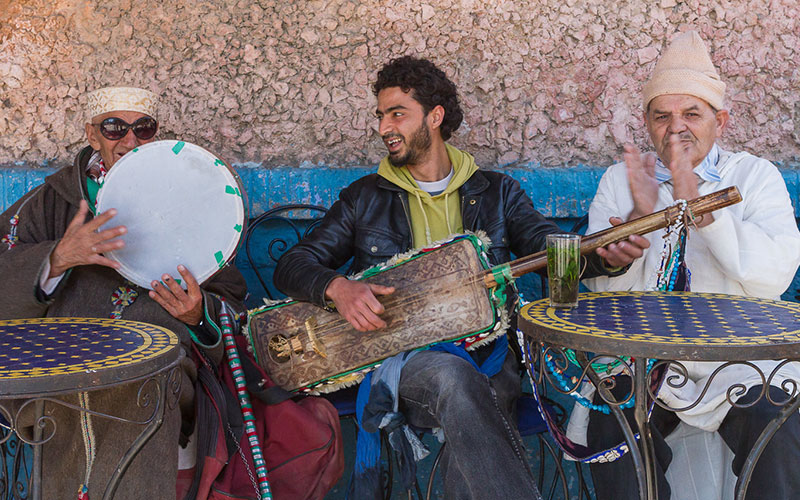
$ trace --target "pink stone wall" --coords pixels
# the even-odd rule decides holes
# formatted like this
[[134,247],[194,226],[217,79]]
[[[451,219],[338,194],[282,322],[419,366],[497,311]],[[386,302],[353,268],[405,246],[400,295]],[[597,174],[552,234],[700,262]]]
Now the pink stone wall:
[[144,86],[163,95],[162,137],[178,137],[205,146],[232,163],[253,161],[268,166],[310,164],[338,166],[375,164],[384,153],[373,119],[375,101],[370,89],[376,70],[391,57],[407,53],[427,56],[442,66],[459,86],[467,118],[452,142],[473,152],[481,164],[491,166],[533,161],[545,165],[608,164],[618,157],[623,143],[632,140],[647,146],[641,120],[640,90],[665,42],[680,30],[698,29],[711,47],[712,57],[728,87],[728,101],[733,118],[723,145],[792,164],[800,161],[800,13],[797,0],[712,1],[708,0],[531,0],[327,0],[199,0],[0,0],[0,163],[68,162],[83,144],[83,93],[108,84]]

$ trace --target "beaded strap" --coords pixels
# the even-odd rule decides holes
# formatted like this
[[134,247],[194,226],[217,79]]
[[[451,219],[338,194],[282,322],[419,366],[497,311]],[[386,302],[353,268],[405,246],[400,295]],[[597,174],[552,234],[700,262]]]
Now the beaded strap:
[[[660,255],[660,264],[656,276],[656,290],[667,291],[674,291],[684,257],[687,234],[687,227],[686,223],[688,202],[683,199],[677,199],[672,206],[677,207],[679,212],[673,223],[665,228],[664,241]],[[688,289],[691,277],[691,273],[686,268],[686,288]]]
[[219,316],[222,329],[222,334],[225,347],[225,351],[229,366],[232,372],[245,425],[245,432],[247,436],[256,470],[260,500],[271,500],[272,496],[268,480],[266,463],[263,457],[261,446],[255,429],[255,418],[246,385],[245,375],[242,367],[233,333],[233,327],[231,318],[224,300],[220,298],[222,306]]

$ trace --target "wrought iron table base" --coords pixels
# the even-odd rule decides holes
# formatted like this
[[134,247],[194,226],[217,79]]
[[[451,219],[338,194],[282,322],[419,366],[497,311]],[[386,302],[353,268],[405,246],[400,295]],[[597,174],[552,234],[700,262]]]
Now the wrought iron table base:
[[[589,360],[584,352],[577,351],[575,357],[583,372],[570,388],[562,388],[553,380],[545,361],[547,354],[557,356],[560,367],[566,369],[568,362],[563,349],[528,339],[525,343],[526,357],[530,362],[526,363],[532,382],[541,385],[547,382],[560,393],[569,394],[578,391],[582,380],[589,379],[616,419],[625,438],[634,466],[641,500],[658,500],[655,452],[651,433],[648,403],[654,399],[652,375],[657,367],[670,368],[676,373],[666,373],[664,383],[680,388],[686,381],[686,369],[679,361],[657,361],[649,372],[647,358],[631,364],[619,356],[597,356]],[[700,403],[717,374],[727,367],[733,365],[747,365],[757,372],[763,381],[762,392],[758,398],[744,405],[737,404],[731,397],[743,395],[746,390],[742,384],[733,384],[726,392],[726,399],[731,406],[738,407],[751,406],[765,396],[774,406],[782,406],[781,410],[763,430],[753,446],[737,479],[736,490],[736,500],[744,500],[753,473],[758,460],[771,439],[789,417],[800,409],[800,393],[798,381],[787,379],[780,386],[788,394],[785,401],[774,401],[769,395],[768,388],[780,369],[793,360],[783,360],[767,375],[758,366],[746,361],[725,362],[715,370],[706,383],[697,400],[684,408],[673,408],[656,398],[654,402],[666,410],[677,412],[690,410]],[[615,385],[610,375],[601,378],[591,367],[592,362],[609,358],[617,360],[622,373],[633,377],[633,387],[631,393],[620,399],[613,396],[610,389]],[[634,396],[633,410],[639,437],[638,445],[633,430],[620,407],[629,401]]]
[[[42,447],[57,433],[57,423],[52,417],[44,415],[45,401],[96,417],[114,420],[123,423],[145,426],[143,430],[130,446],[120,460],[107,484],[102,499],[109,500],[113,498],[122,478],[135,457],[162,425],[167,407],[174,410],[178,400],[181,380],[179,366],[182,354],[177,359],[164,368],[143,380],[137,394],[137,406],[143,409],[153,405],[153,411],[145,420],[137,421],[86,409],[78,405],[66,402],[51,395],[33,395],[25,397],[15,396],[13,400],[25,400],[14,413],[0,403],[0,414],[9,423],[0,425],[8,433],[0,438],[0,445],[5,449],[14,434],[18,439],[15,459],[23,460],[23,443],[33,446],[33,467],[30,473],[28,488],[29,498],[40,500],[42,495]],[[33,435],[29,437],[20,431],[19,424],[20,416],[33,404],[34,417]],[[14,485],[11,498],[23,498],[24,482],[20,482],[16,476],[23,467],[13,467],[6,484]],[[7,487],[0,491],[0,499],[6,499]],[[90,390],[105,389],[109,387],[99,387]],[[4,462],[4,471],[9,470]]]

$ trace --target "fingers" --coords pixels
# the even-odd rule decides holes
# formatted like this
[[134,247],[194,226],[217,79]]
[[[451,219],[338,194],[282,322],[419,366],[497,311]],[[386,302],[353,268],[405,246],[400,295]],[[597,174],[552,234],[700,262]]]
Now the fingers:
[[655,177],[655,166],[657,158],[655,154],[648,154],[644,156],[644,161],[643,163],[645,172],[651,177]]
[[371,293],[363,295],[367,305],[372,312],[376,314],[382,314],[385,310],[383,305],[377,299],[374,295],[389,295],[395,291],[394,287],[390,287],[374,284],[368,284]]
[[372,292],[377,295],[388,295],[394,292],[396,288],[375,284],[368,284]]
[[345,318],[358,330],[364,332],[383,328],[387,325],[382,319],[369,309],[360,308],[350,316]]
[[645,249],[649,247],[650,243],[647,239],[637,235],[633,235],[626,240],[610,244],[604,248],[597,249],[597,254],[605,260],[607,264],[613,267],[621,267],[629,264],[643,255]]
[[192,273],[183,265],[179,265],[177,269],[178,269],[179,273],[187,286],[187,292],[190,298],[200,298],[202,295],[199,285]]
[[[186,294],[168,274],[163,274],[161,282],[155,280],[151,282],[152,289],[149,293],[150,297],[157,301],[161,305],[171,313],[176,312],[180,303],[179,299],[176,294]],[[175,290],[176,286],[180,291]]]
[[90,258],[88,263],[93,264],[99,265],[119,270],[122,265],[118,262],[110,259],[102,255],[98,254]]
[[626,157],[630,155],[632,159],[639,160],[641,155],[638,147],[630,143],[626,143],[623,147]]
[[92,238],[96,241],[101,242],[110,240],[126,234],[127,230],[126,226],[115,226],[117,227],[106,229],[96,233],[92,232]]
[[202,294],[196,281],[189,271],[183,266],[179,266],[178,270],[182,277],[187,283],[188,292],[183,290],[177,281],[168,274],[163,274],[161,282],[155,280],[151,282],[152,289],[148,295],[175,318],[189,325],[197,325],[202,317]]
[[650,247],[650,241],[644,237],[639,235],[631,235],[628,239],[629,242],[638,247],[642,249],[646,249]]
[[609,222],[612,226],[616,226],[621,224],[624,222],[623,219],[622,219],[618,217],[611,217],[609,218]]
[[[385,311],[384,307],[377,299],[373,293],[372,286],[362,288],[362,293],[356,299],[352,305],[351,318],[356,321],[350,321],[355,327],[361,331],[366,331],[373,330],[385,327],[387,323],[378,316]],[[390,287],[381,287],[385,289]]]
[[112,238],[116,238],[116,236],[111,237],[103,239],[97,238],[97,243],[93,244],[90,249],[92,253],[101,254],[111,251],[120,249],[125,246],[125,242],[120,239],[110,239]]
[[336,277],[328,286],[325,293],[327,297],[333,300],[339,313],[356,329],[360,331],[369,331],[385,327],[387,323],[377,315],[384,313],[384,307],[377,299],[375,295],[385,295],[393,292],[395,288],[378,285],[368,284],[358,281],[349,280],[343,277]]
[[90,221],[85,224],[84,226],[86,230],[94,232],[107,223],[115,216],[117,215],[117,210],[113,208],[98,215]]
[[78,211],[68,225],[65,233],[76,230],[84,224],[89,211],[88,207],[88,203],[84,200],[80,200],[79,207]]
[[635,145],[629,144],[624,145],[624,151],[623,158],[626,165],[629,170],[633,169],[638,170],[642,168],[642,156],[639,149]]

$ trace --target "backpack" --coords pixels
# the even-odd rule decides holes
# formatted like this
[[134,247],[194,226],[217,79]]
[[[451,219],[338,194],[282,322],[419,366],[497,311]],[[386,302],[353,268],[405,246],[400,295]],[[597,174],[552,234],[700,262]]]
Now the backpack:
[[[266,373],[257,365],[248,351],[246,337],[235,335],[236,342],[255,418],[256,431],[268,473],[269,489],[276,500],[303,500],[322,499],[341,477],[344,469],[342,438],[338,414],[332,404],[323,398],[301,397],[294,401],[289,393],[274,384]],[[179,498],[205,500],[260,499],[253,457],[248,439],[244,432],[244,422],[236,393],[236,387],[231,369],[224,359],[217,367],[195,346],[194,350],[198,371],[195,395],[196,403],[197,461],[193,480],[184,494],[179,491]]]

